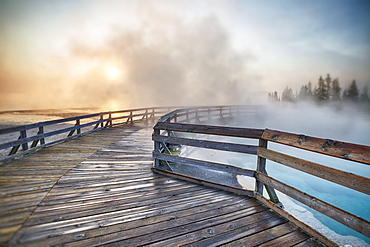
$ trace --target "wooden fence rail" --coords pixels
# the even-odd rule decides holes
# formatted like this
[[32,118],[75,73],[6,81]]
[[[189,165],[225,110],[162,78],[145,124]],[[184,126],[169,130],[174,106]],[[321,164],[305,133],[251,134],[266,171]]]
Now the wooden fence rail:
[[[228,120],[245,116],[258,118],[264,115],[263,107],[255,106],[217,106],[213,107],[189,108],[174,111],[163,116],[154,127],[153,137],[154,145],[153,156],[155,160],[153,170],[157,172],[227,190],[255,197],[283,215],[291,219],[302,228],[320,239],[320,235],[309,227],[275,205],[280,205],[275,189],[291,197],[313,209],[328,216],[370,238],[370,221],[352,214],[338,207],[299,190],[282,182],[268,175],[266,171],[266,161],[270,160],[283,165],[369,195],[370,191],[370,179],[365,177],[285,154],[268,148],[268,143],[273,142],[292,147],[347,160],[357,163],[370,165],[370,146],[348,143],[267,129],[255,129],[208,125],[207,124],[217,119]],[[189,147],[193,147],[221,151],[244,153],[257,156],[256,170],[250,170],[220,163],[186,157],[186,152],[179,153],[179,149],[183,150]],[[255,187],[253,191],[240,187],[231,186],[220,182],[208,180],[203,177],[197,177],[197,171],[213,171],[227,173],[234,176],[241,175],[255,178]],[[255,139],[259,144],[253,145],[225,141],[225,137],[240,138],[240,140]],[[214,136],[221,136],[221,141],[216,141]],[[264,196],[264,188],[269,197]],[[193,169],[196,170],[192,173],[187,173]],[[178,169],[179,166],[186,170]],[[211,140],[205,140],[208,136]]]
[[6,143],[0,143],[0,151],[4,152],[9,151],[0,160],[0,164],[15,158],[42,148],[48,146],[95,131],[99,130],[103,128],[107,128],[119,125],[130,124],[141,122],[148,124],[150,120],[154,124],[156,118],[171,110],[171,108],[165,107],[157,107],[155,108],[144,108],[118,111],[104,112],[55,120],[25,125],[2,129],[0,129],[0,136],[5,135],[14,136],[15,139],[11,140],[8,137]]

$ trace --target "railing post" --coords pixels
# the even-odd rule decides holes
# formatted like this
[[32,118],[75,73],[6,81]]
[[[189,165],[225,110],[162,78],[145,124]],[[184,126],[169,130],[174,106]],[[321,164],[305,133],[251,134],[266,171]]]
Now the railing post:
[[[40,129],[39,130],[38,134],[44,134],[44,127],[42,126],[38,128]],[[40,140],[40,144],[43,145],[45,144],[45,138],[41,138]]]
[[200,121],[198,114],[198,107],[195,112],[196,113],[195,120],[196,118],[196,123],[199,123]]
[[103,124],[104,120],[103,122],[103,115],[100,115],[100,117],[99,122],[95,125],[94,129],[97,129],[99,126],[99,124],[102,128],[104,125]]
[[172,122],[176,123],[177,121],[177,113],[176,113],[173,118],[174,121]]
[[148,109],[145,110],[145,116],[144,114],[145,118],[145,125],[148,126]]
[[[43,138],[39,138],[41,139],[34,140],[32,144],[31,143],[31,148],[32,148],[36,147],[39,141],[40,141],[40,144],[43,145],[45,144],[45,139]],[[39,130],[37,134],[38,135],[42,134],[44,133],[43,126],[41,126],[40,128],[39,126]]]
[[[282,205],[277,196],[275,191],[272,187],[265,185],[265,188],[270,198],[270,200],[279,206],[283,206]],[[258,156],[257,165],[257,172],[259,172],[267,175],[266,166],[266,159],[262,157]],[[255,187],[256,192],[263,196],[263,190],[264,184],[261,182],[257,180],[256,181],[256,189]],[[267,140],[259,139],[259,147],[266,148],[267,148],[268,141]]]
[[110,127],[112,127],[112,115],[113,114],[109,113],[107,121],[105,125],[105,128]]
[[[22,130],[21,132],[20,130],[20,135],[21,139],[26,139],[27,137],[27,135],[26,130]],[[28,144],[27,142],[22,144],[22,149],[23,151],[28,150]]]
[[[154,152],[160,153],[160,143],[156,141],[154,141]],[[160,160],[156,159],[155,158],[153,166],[156,168],[160,167],[159,166],[159,161]],[[156,135],[160,135],[160,130],[154,129],[153,134]]]
[[[265,173],[266,159],[262,157],[258,156],[257,161],[257,172],[260,172]],[[258,180],[256,180],[256,189],[255,187],[256,192],[262,195],[263,195],[263,183],[262,183]],[[259,147],[267,148],[267,141],[265,140],[259,139]]]
[[126,121],[126,124],[130,124],[128,123],[132,124],[133,122],[133,120],[132,115],[133,115],[131,110],[130,109],[130,114]]
[[[72,129],[68,135],[68,137],[71,137],[74,133],[76,129],[73,129],[73,131]],[[80,119],[77,119],[76,122],[77,123],[73,126],[79,126],[80,124]],[[81,133],[81,129],[79,128],[77,128],[77,134],[80,134]]]
[[[76,122],[76,126],[80,126],[80,119],[77,119]],[[78,128],[77,130],[77,134],[80,134],[81,132],[81,128]]]

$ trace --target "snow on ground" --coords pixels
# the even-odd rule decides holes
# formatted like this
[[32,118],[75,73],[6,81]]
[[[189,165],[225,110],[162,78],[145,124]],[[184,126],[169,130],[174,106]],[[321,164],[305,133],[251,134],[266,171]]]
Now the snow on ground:
[[340,235],[335,232],[324,225],[316,218],[315,218],[313,214],[303,207],[297,204],[292,201],[284,194],[277,191],[278,196],[280,201],[284,204],[284,210],[288,211],[291,214],[296,218],[315,229],[319,232],[339,245],[344,247],[366,247],[370,246],[364,241],[356,237],[352,236],[346,236]]

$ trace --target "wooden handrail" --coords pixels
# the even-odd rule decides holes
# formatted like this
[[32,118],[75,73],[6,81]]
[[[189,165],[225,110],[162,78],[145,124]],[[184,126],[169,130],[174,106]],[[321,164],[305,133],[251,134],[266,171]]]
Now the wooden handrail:
[[[255,178],[256,182],[253,196],[263,202],[267,202],[263,194],[263,187],[265,187],[272,202],[279,203],[274,188],[312,208],[357,231],[370,238],[370,222],[346,211],[312,196],[269,176],[266,171],[266,160],[270,160],[320,178],[366,194],[370,194],[370,179],[365,177],[285,154],[268,148],[268,142],[273,142],[308,151],[351,161],[360,164],[370,164],[370,146],[355,144],[268,129],[255,129],[208,125],[207,122],[215,117],[224,120],[237,118],[247,114],[254,114],[258,116],[259,106],[215,106],[213,107],[196,107],[177,110],[162,116],[154,128],[153,139],[155,148],[153,154],[155,160],[153,170],[162,173],[181,178],[190,179],[204,184],[204,178],[200,179],[176,172],[167,169],[175,164],[213,170],[220,172],[227,172],[234,175],[243,175]],[[189,159],[183,154],[171,154],[171,145],[178,145],[217,150],[222,151],[239,152],[257,155],[257,167],[255,171],[209,161]],[[256,139],[260,141],[257,146],[222,141],[204,140],[206,136],[236,137],[242,139]],[[228,185],[211,181],[206,185],[233,191],[239,194],[239,189],[234,187],[227,189]],[[191,137],[184,135],[178,138],[179,133],[192,133]],[[307,229],[306,225],[298,220],[296,220],[303,228]],[[283,212],[280,208],[277,212]],[[285,211],[284,215],[290,215]]]
[[[172,108],[164,107],[155,107],[153,108],[142,108],[126,110],[103,112],[54,120],[7,128],[3,129],[0,129],[0,135],[11,134],[15,134],[19,133],[18,139],[8,140],[4,143],[0,143],[0,151],[3,152],[10,148],[8,155],[0,159],[0,164],[8,161],[14,158],[40,149],[44,147],[48,146],[95,131],[99,130],[103,128],[107,128],[119,125],[130,124],[141,122],[148,124],[150,118],[154,124],[154,119],[169,111]],[[45,138],[56,137],[51,140]],[[65,133],[66,133],[66,136],[58,136]],[[52,129],[46,132],[46,128]],[[36,133],[32,133],[34,129],[36,129]]]
[[354,161],[359,162],[370,165],[370,147],[368,146],[361,145],[332,140],[313,137],[300,134],[296,134],[274,130],[267,129],[263,132],[262,139],[286,145],[315,152],[340,158]]

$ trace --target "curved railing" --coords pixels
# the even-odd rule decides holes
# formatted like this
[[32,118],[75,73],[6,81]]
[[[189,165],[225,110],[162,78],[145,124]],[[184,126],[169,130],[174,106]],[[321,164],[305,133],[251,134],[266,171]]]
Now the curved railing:
[[159,117],[171,110],[171,108],[159,107],[154,108],[145,108],[126,110],[104,112],[55,120],[42,122],[2,129],[0,129],[0,137],[6,137],[6,142],[0,144],[0,151],[3,155],[0,159],[0,163],[4,163],[14,158],[63,141],[83,135],[94,131],[119,125],[130,124],[141,122],[148,124],[150,122],[154,124],[155,120]]
[[[313,154],[319,154],[351,161],[360,164],[370,165],[370,147],[366,146],[307,136],[267,129],[240,128],[223,126],[208,125],[209,122],[222,124],[228,122],[234,122],[244,117],[255,118],[263,118],[264,114],[263,108],[255,106],[220,106],[216,107],[186,108],[174,111],[162,117],[155,126],[152,138],[154,142],[154,149],[153,156],[155,160],[153,170],[156,172],[225,190],[254,197],[295,223],[300,227],[323,242],[330,243],[330,241],[305,224],[293,217],[283,209],[276,194],[275,189],[319,212],[357,231],[370,238],[370,225],[369,221],[313,196],[268,175],[266,171],[266,161],[272,161],[284,165],[281,167],[288,167],[343,186],[370,196],[370,179],[356,174],[310,161],[268,148],[268,143],[280,144],[295,149],[306,150]],[[217,150],[214,154],[223,153],[219,156],[241,153],[256,157],[256,169],[248,169],[203,158],[193,158],[191,154],[195,149],[206,150]],[[243,186],[239,183],[236,183],[238,176],[245,176],[255,180],[255,185]],[[254,140],[255,144],[250,144],[244,140]],[[226,178],[235,181],[229,184]],[[214,174],[224,174],[217,178]]]

